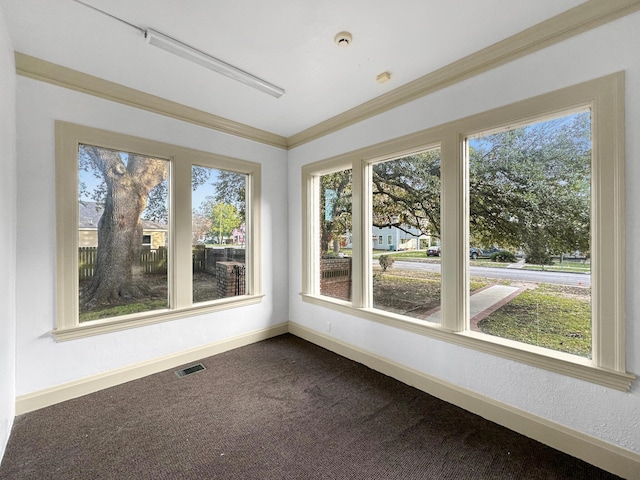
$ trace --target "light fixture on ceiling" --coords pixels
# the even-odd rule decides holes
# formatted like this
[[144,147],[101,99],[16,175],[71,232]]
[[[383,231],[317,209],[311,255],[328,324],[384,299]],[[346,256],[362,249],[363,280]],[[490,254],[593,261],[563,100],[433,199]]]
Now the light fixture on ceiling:
[[216,72],[268,94],[279,99],[286,92],[281,88],[274,85],[262,79],[207,54],[168,36],[150,28],[144,29],[86,3],[81,0],[73,0],[73,1],[107,16],[143,33],[147,43],[155,46],[173,54]]
[[337,33],[334,38],[334,43],[335,41],[336,45],[342,48],[346,48],[347,47],[351,44],[352,40],[352,34],[346,31],[342,31],[342,32]]
[[161,33],[149,28],[145,32],[146,42],[161,49],[233,79],[277,98],[281,97],[285,92],[283,89],[214,57]]

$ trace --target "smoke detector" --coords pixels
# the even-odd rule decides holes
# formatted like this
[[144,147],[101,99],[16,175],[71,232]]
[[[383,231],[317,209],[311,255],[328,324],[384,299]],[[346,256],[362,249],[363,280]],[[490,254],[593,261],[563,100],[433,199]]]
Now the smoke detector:
[[338,47],[344,48],[348,47],[352,41],[352,34],[348,32],[344,31],[335,35],[334,40],[334,41]]
[[386,71],[377,75],[376,80],[378,83],[384,83],[390,80],[391,78],[391,73],[387,71]]

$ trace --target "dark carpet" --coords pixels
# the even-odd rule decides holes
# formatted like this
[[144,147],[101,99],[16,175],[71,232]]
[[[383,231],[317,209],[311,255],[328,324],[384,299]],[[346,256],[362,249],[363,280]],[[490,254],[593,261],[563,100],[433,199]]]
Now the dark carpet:
[[207,369],[179,379],[173,369],[17,417],[0,470],[0,479],[367,479],[605,479],[618,478],[579,460],[513,432],[296,337],[285,335],[202,360]]

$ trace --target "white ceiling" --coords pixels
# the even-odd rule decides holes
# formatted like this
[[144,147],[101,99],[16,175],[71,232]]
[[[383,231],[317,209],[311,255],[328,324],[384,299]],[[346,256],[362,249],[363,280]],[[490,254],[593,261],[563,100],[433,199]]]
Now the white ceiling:
[[[285,89],[286,95],[277,99],[146,44],[140,31],[72,0],[0,0],[15,50],[248,125],[287,137],[345,111],[584,2],[579,0],[375,0],[82,0],[142,29],[150,27],[225,61]],[[348,48],[338,48],[333,41],[335,34],[344,30],[351,32],[354,40]],[[374,78],[386,70],[393,76],[387,83],[378,84]]]

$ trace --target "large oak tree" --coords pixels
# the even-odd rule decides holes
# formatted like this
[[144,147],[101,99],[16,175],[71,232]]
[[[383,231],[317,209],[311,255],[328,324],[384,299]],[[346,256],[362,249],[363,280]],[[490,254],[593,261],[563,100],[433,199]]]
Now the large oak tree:
[[80,301],[81,309],[88,309],[101,305],[119,304],[126,300],[143,296],[147,293],[141,278],[141,255],[143,226],[142,221],[142,213],[146,208],[150,192],[168,177],[168,161],[89,146],[82,146],[80,153],[80,165],[90,164],[100,174],[102,182],[96,190],[96,195],[103,198],[104,209],[98,225],[98,242],[97,259],[93,276],[90,282],[80,293]]

